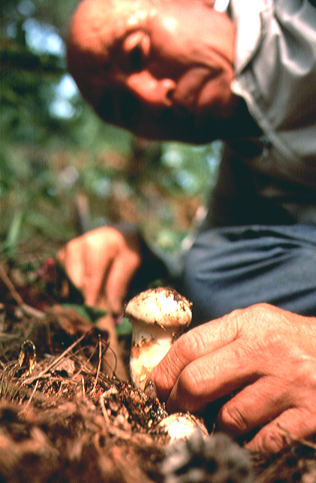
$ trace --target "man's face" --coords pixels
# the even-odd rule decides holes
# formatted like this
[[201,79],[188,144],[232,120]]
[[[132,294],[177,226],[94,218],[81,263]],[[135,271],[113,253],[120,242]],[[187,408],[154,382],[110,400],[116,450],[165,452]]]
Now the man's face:
[[69,67],[83,95],[105,121],[121,126],[141,136],[154,139],[171,139],[196,143],[206,142],[220,136],[222,121],[230,116],[234,100],[229,86],[233,78],[234,29],[230,20],[225,14],[215,11],[207,0],[151,0],[115,0],[113,7],[109,7],[107,0],[84,0],[77,10],[70,27],[68,58]]

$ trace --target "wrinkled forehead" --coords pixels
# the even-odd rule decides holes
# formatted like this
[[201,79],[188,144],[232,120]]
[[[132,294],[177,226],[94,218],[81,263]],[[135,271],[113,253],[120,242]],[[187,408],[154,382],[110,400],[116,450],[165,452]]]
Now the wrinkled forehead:
[[[156,12],[156,0],[83,0],[74,14],[70,23],[68,37],[68,69],[77,82],[79,89],[84,92],[86,99],[92,102],[97,92],[88,93],[90,83],[99,83],[98,77],[101,76],[106,83],[106,74],[111,67],[111,55],[113,48],[126,33],[140,27],[145,28],[148,18]],[[93,85],[94,89],[97,90],[97,85]]]
[[101,52],[105,59],[114,43],[127,31],[144,25],[148,17],[154,8],[154,0],[84,0],[79,6],[74,14],[70,24],[68,41],[70,46],[80,51],[96,55]]

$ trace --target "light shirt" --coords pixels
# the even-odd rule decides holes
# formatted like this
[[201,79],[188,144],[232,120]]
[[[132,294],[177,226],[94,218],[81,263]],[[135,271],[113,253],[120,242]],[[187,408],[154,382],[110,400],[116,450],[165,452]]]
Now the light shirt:
[[232,155],[247,166],[253,186],[259,199],[267,200],[288,214],[292,223],[316,223],[316,8],[307,0],[231,0],[231,14],[237,30],[235,65],[236,77],[232,84],[232,91],[245,100],[250,113],[263,132],[263,136],[258,140],[261,145],[258,154],[236,149]]

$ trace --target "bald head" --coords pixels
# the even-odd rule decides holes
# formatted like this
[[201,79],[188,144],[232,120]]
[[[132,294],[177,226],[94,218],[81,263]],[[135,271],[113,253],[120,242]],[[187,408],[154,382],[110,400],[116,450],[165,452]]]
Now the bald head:
[[114,46],[115,41],[126,28],[129,24],[131,26],[137,25],[137,21],[144,18],[147,14],[147,5],[152,1],[140,0],[83,0],[79,5],[72,18],[69,27],[67,57],[68,65],[68,69],[75,79],[85,98],[86,98],[93,106],[99,97],[102,82],[97,77],[105,77],[111,60],[111,52]]
[[209,126],[205,140],[205,125],[210,117],[228,115],[231,99],[230,85],[233,75],[233,55],[234,33],[233,25],[226,15],[212,10],[213,0],[84,0],[77,9],[70,24],[68,46],[68,67],[83,95],[104,120],[128,129],[139,135],[152,138],[185,140],[189,142],[206,142],[212,137]]

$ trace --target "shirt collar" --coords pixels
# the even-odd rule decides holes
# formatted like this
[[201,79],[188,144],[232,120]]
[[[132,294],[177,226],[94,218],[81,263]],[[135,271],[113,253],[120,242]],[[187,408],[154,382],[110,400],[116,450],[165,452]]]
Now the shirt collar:
[[271,0],[231,0],[230,5],[230,10],[232,18],[236,27],[236,38],[235,61],[235,68],[236,74],[240,73],[247,65],[254,55],[260,43],[261,35],[262,31],[261,12],[266,9],[268,4],[271,4]]

